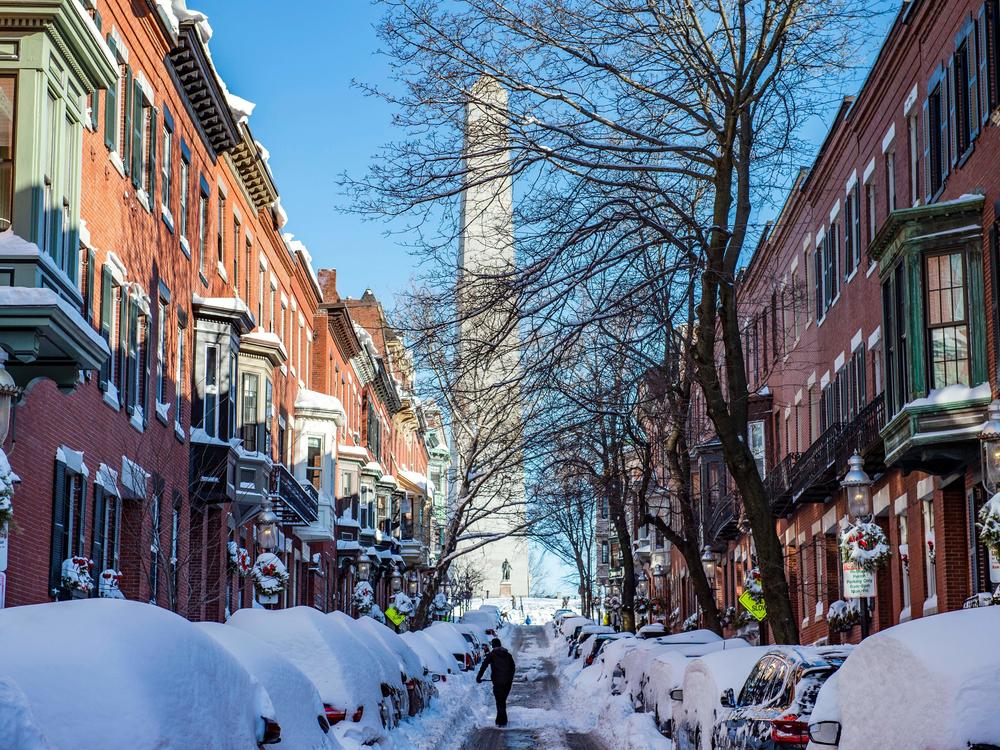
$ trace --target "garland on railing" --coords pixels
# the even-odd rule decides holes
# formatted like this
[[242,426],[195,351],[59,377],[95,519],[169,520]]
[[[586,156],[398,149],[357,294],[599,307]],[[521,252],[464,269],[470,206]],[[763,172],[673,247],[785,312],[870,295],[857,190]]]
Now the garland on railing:
[[760,569],[756,565],[747,571],[744,582],[744,589],[757,603],[761,603],[764,599],[762,587],[762,579]]

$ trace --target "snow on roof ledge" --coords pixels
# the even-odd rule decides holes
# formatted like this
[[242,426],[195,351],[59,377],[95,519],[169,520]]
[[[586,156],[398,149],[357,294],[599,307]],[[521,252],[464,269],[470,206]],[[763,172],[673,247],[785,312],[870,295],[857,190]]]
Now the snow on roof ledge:
[[296,396],[295,407],[296,411],[307,411],[324,413],[330,416],[338,425],[346,424],[346,413],[340,400],[334,396],[306,389],[300,388]]
[[233,115],[234,119],[241,123],[247,122],[251,116],[256,106],[255,103],[238,96],[227,90],[225,93],[227,103]]

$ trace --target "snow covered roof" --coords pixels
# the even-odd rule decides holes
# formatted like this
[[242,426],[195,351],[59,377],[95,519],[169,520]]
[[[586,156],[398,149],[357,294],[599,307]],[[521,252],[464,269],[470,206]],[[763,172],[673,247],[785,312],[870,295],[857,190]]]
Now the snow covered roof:
[[0,308],[13,308],[18,307],[58,309],[61,314],[73,325],[74,331],[82,333],[90,342],[107,356],[110,352],[107,344],[91,325],[86,322],[79,312],[53,290],[44,288],[0,286]]
[[89,476],[89,470],[84,461],[84,452],[73,450],[62,444],[56,451],[56,460],[65,465],[67,469],[74,473],[83,475],[84,477]]
[[398,487],[398,483],[395,477],[390,474],[385,474],[379,479],[379,483],[387,485],[394,487]]
[[406,469],[404,469],[399,472],[405,479],[422,490],[426,492],[428,484],[426,475]]
[[362,470],[367,473],[377,474],[377,475],[381,476],[383,472],[383,469],[378,461],[373,460],[364,466]]
[[340,400],[334,396],[306,389],[300,388],[297,394],[295,404],[295,411],[310,412],[311,416],[325,416],[331,419],[339,426],[346,424],[346,413]]
[[355,540],[337,540],[337,549],[343,551],[360,551],[360,544]]
[[346,459],[356,460],[363,463],[367,463],[370,457],[368,451],[365,447],[340,444],[338,446],[338,457]]

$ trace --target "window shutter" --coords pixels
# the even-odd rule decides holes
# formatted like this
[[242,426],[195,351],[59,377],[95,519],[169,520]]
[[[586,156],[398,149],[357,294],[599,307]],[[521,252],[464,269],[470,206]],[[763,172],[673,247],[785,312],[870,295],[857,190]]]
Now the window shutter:
[[[117,121],[117,108],[118,86],[117,82],[105,92],[105,124],[104,131],[106,147],[110,150],[115,150],[117,143],[116,131]],[[112,36],[107,37],[110,48],[115,52],[115,46]]]
[[142,350],[143,356],[143,361],[139,364],[143,371],[143,376],[141,379],[141,391],[139,402],[143,410],[143,426],[147,425],[149,420],[148,396],[150,380],[150,350],[153,339],[151,335],[151,320],[150,316],[145,316],[145,324],[144,328],[145,338],[145,343]]
[[942,92],[944,96],[947,117],[942,119],[943,127],[946,131],[943,143],[950,148],[950,162],[947,153],[942,163],[942,184],[950,171],[950,167],[956,165],[958,158],[957,123],[956,113],[957,95],[955,58],[953,56],[948,63],[947,73],[942,85]]
[[114,347],[110,340],[111,324],[113,313],[113,294],[112,275],[109,267],[105,265],[102,269],[101,292],[101,306],[100,329],[101,335],[108,344],[111,354],[101,366],[99,378],[99,389],[106,392],[108,380],[110,376],[110,357],[114,357]]
[[132,415],[138,402],[138,388],[140,380],[138,376],[137,348],[138,326],[138,306],[130,297],[128,304],[128,319],[129,323],[128,344],[128,365],[127,369],[128,387],[128,397],[125,401],[127,413]]
[[860,222],[861,208],[861,193],[860,184],[856,183],[853,189],[854,193],[854,213],[852,230],[854,237],[854,265],[857,266],[860,262],[862,256],[861,247],[861,226]]
[[144,124],[143,119],[144,99],[142,88],[137,80],[133,80],[132,107],[132,130],[131,134],[132,144],[132,182],[135,187],[141,187],[143,174],[143,148]]
[[977,27],[973,25],[968,36],[967,57],[968,79],[968,104],[969,110],[968,119],[971,137],[970,142],[975,139],[979,132],[980,119],[979,114],[979,51],[981,44],[978,40]]
[[816,320],[818,321],[822,318],[823,310],[823,275],[821,251],[821,247],[817,246],[814,251],[813,255],[815,263],[814,283],[815,293],[815,310]]
[[54,593],[61,589],[61,576],[62,562],[67,556],[64,536],[67,522],[66,493],[66,468],[64,464],[56,461],[54,479],[53,502],[52,533],[50,555],[50,586]]
[[[93,530],[92,534],[91,557],[95,564],[95,570],[98,577],[104,569],[104,538],[106,533],[105,518],[105,507],[106,501],[103,488],[95,483],[94,490],[94,502],[93,506],[94,516],[92,526]],[[99,585],[95,588],[100,590]]]
[[853,269],[853,238],[852,234],[853,220],[853,212],[852,201],[853,193],[848,193],[844,202],[844,224],[845,228],[844,243],[844,266],[845,274],[850,273]]
[[830,235],[829,239],[831,244],[830,252],[832,268],[832,288],[831,299],[836,298],[839,293],[841,276],[840,271],[840,245],[839,224],[832,224],[830,228]]
[[150,106],[150,120],[148,137],[149,139],[149,203],[152,210],[156,205],[155,198],[158,174],[156,164],[156,151],[158,138],[156,109]]
[[[933,195],[931,173],[932,175],[931,146],[931,135],[929,100],[925,98],[922,108],[923,130],[924,149],[923,153],[924,169],[925,204],[930,204]],[[938,134],[934,134],[936,138]]]
[[86,265],[87,271],[85,293],[86,297],[85,304],[86,319],[92,326],[94,323],[94,292],[95,286],[96,264],[95,254],[92,249],[88,249]]
[[79,514],[80,522],[79,526],[76,530],[77,538],[76,549],[81,556],[85,554],[86,546],[85,547],[86,536],[85,532],[86,526],[87,490],[88,488],[85,474],[79,477],[80,483],[80,493],[79,497],[80,509]]
[[124,124],[123,131],[120,135],[121,139],[121,146],[120,150],[125,172],[129,173],[131,168],[132,150],[132,124],[134,81],[131,67],[126,67],[126,74],[124,86],[124,92],[125,100],[122,104]]
[[128,291],[126,287],[122,287],[121,299],[119,304],[118,349],[116,355],[118,359],[118,379],[120,384],[119,395],[119,405],[126,403],[128,391],[127,362],[127,350],[128,308]]

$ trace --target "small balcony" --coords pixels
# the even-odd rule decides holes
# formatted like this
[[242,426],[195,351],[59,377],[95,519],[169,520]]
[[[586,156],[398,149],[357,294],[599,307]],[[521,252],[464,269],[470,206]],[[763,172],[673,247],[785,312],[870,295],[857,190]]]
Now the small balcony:
[[282,525],[289,526],[307,526],[317,521],[319,516],[318,494],[309,490],[295,479],[284,465],[279,464],[274,468],[273,475],[274,492],[279,501],[275,505],[274,510]]
[[884,443],[880,434],[885,425],[885,403],[884,394],[879,394],[860,411],[854,419],[844,429],[838,449],[837,466],[839,471],[846,471],[847,462],[856,451],[865,459],[865,470],[869,475],[882,474],[885,469],[885,454]]
[[838,487],[838,451],[845,428],[844,423],[836,422],[826,429],[799,458],[790,472],[790,488],[791,502],[825,502]]
[[791,452],[786,455],[782,461],[772,468],[764,482],[773,512],[777,516],[785,516],[791,508],[793,503],[792,485],[796,469],[803,455],[798,452]]
[[705,531],[707,542],[712,545],[722,543],[736,538],[739,533],[739,521],[742,511],[742,494],[740,490],[734,487],[715,502],[710,511],[707,519]]

